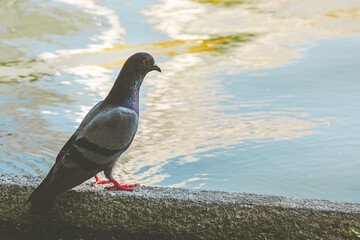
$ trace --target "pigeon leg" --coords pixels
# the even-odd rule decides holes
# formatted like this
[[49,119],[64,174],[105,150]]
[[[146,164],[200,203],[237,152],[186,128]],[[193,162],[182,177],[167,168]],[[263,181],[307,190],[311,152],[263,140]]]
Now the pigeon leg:
[[94,176],[96,180],[94,184],[92,185],[95,186],[99,184],[106,184],[112,182],[109,180],[102,180],[97,174]]
[[132,184],[128,185],[124,184],[121,184],[114,179],[113,179],[111,180],[110,180],[114,185],[110,187],[107,187],[108,190],[115,189],[130,191],[133,191],[132,187],[138,186],[138,184]]

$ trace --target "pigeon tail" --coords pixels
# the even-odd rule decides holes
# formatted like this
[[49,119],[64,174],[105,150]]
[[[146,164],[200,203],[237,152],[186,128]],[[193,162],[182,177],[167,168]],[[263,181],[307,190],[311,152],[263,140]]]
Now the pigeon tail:
[[35,214],[43,212],[51,208],[53,204],[57,198],[61,193],[74,187],[79,185],[99,172],[99,169],[95,168],[91,169],[85,169],[80,167],[71,169],[67,168],[60,163],[62,162],[57,162],[54,166],[41,184],[34,191],[31,195],[28,200],[32,205],[29,212]]

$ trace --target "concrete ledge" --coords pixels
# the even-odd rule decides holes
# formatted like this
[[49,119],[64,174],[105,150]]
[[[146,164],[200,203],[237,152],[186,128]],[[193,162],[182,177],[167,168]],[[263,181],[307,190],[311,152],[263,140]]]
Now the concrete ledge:
[[40,182],[41,178],[10,175],[0,175],[0,239],[82,239],[86,240],[93,239],[209,239],[346,239],[347,231],[360,228],[360,204],[314,200],[262,195],[192,190],[154,187],[139,187],[133,192],[111,191],[105,191],[102,186],[94,188],[88,184],[84,184],[61,195],[53,209],[46,215],[34,217],[27,213],[29,205],[26,201],[31,192]]

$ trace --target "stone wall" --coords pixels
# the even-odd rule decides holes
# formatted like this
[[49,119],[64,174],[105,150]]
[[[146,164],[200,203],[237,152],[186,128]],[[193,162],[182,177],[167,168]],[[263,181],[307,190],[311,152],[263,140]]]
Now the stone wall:
[[41,180],[41,178],[10,175],[1,175],[0,180],[0,239],[14,240],[19,239],[99,239],[103,240],[128,239],[252,239],[346,239],[347,232],[353,229],[360,230],[360,204],[317,200],[301,199],[285,197],[250,194],[191,190],[144,186],[138,187],[132,192],[104,190],[104,186],[92,187],[89,182],[61,195],[52,210],[45,214],[37,216],[28,215],[29,204],[26,199]]

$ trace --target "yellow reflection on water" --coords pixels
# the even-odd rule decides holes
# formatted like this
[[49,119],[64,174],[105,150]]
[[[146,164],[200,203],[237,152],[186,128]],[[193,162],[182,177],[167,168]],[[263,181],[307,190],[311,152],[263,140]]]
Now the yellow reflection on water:
[[243,0],[194,0],[192,1],[203,3],[208,3],[212,4],[221,5],[231,6],[236,4],[240,4],[246,2]]
[[[119,50],[130,49],[151,49],[153,53],[155,50],[155,55],[166,55],[173,56],[186,53],[198,53],[205,52],[220,53],[224,53],[232,48],[236,44],[248,42],[256,35],[248,33],[249,34],[243,34],[231,35],[219,37],[218,36],[208,39],[187,40],[183,40],[167,41],[155,43],[147,44],[142,44],[135,46],[128,46],[118,45],[111,48],[105,48],[97,52],[115,51]],[[121,60],[110,63],[100,64],[98,65],[107,68],[116,69],[120,69],[123,64],[124,64],[125,60]]]
[[360,9],[356,8],[352,8],[348,9],[338,9],[325,14],[325,16],[335,18],[346,17],[350,17],[354,19],[354,20],[357,19],[359,20],[359,13]]

